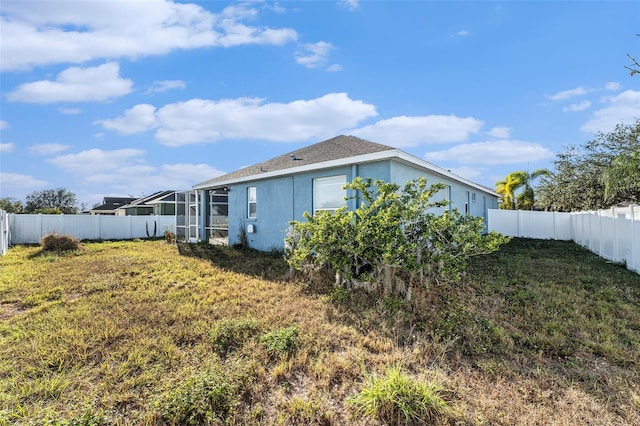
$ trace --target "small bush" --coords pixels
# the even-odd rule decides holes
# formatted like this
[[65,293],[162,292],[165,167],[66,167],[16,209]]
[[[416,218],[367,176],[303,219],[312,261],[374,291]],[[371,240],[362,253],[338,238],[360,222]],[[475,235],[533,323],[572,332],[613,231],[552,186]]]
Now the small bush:
[[217,322],[209,333],[209,338],[215,350],[222,354],[226,354],[230,351],[240,347],[259,330],[259,326],[258,321],[252,318],[238,319],[229,318]]
[[261,340],[262,343],[271,355],[291,355],[299,348],[300,341],[297,327],[288,327],[281,329],[272,331],[263,336]]
[[410,424],[417,423],[432,424],[447,406],[441,395],[443,388],[434,383],[426,384],[413,380],[397,368],[390,368],[384,377],[372,376],[365,387],[355,396],[348,399],[348,403],[354,407],[356,416],[365,416],[377,419],[386,424]]
[[216,364],[203,372],[192,376],[165,398],[165,402],[161,404],[161,418],[172,425],[200,425],[223,424],[231,417],[243,394],[244,384],[248,378],[245,368],[241,365],[233,365],[228,368],[223,368]]
[[54,233],[43,236],[40,244],[44,252],[45,251],[54,251],[59,252],[80,250],[81,244],[79,240],[73,236],[67,235],[62,235]]

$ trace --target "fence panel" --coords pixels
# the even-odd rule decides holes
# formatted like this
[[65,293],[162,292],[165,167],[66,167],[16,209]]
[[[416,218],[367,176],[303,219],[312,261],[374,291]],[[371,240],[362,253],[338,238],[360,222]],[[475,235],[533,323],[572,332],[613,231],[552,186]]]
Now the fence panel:
[[640,274],[640,206],[631,206],[624,208],[614,208],[606,210],[567,213],[524,211],[520,210],[489,210],[488,218],[489,230],[494,230],[508,236],[544,239],[571,240],[606,259],[619,262],[626,262],[628,268]]
[[12,231],[9,244],[38,244],[43,236],[52,233],[71,235],[81,240],[100,240],[123,239],[143,238],[155,235],[159,237],[163,235],[165,228],[175,233],[175,216],[117,216],[95,215],[56,215],[34,214],[11,214]]

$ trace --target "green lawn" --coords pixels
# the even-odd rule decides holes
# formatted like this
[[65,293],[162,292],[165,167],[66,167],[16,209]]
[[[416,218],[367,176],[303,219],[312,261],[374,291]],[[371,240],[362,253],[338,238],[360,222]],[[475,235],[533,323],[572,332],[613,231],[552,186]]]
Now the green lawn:
[[62,254],[42,253],[39,247],[13,247],[0,261],[0,424],[45,424],[79,425],[108,424],[379,424],[391,422],[388,411],[368,412],[364,391],[389,393],[384,377],[395,377],[401,390],[439,393],[434,406],[417,418],[444,425],[588,424],[609,425],[640,424],[640,276],[601,259],[572,243],[515,239],[495,253],[473,259],[462,281],[414,292],[413,304],[330,288],[310,288],[300,277],[289,281],[287,264],[275,253],[240,252],[229,248],[198,245],[175,246],[159,241],[84,243],[81,251]]

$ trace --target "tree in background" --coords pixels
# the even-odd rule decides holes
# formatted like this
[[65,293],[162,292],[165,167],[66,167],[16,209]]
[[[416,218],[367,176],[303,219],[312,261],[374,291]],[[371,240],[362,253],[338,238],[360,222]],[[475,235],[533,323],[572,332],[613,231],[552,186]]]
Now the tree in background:
[[0,210],[3,210],[8,213],[22,213],[24,208],[21,201],[15,199],[11,197],[8,197],[0,199]]
[[591,210],[632,203],[640,199],[638,184],[640,180],[640,170],[638,166],[638,154],[640,150],[640,119],[633,124],[620,124],[610,133],[597,133],[593,139],[582,146],[570,146],[556,156],[554,172],[548,177],[544,177],[538,191],[537,206],[545,210],[558,211],[568,211]]
[[26,204],[24,210],[25,213],[46,213],[50,214],[54,213],[71,214],[75,214],[79,211],[76,206],[76,196],[74,193],[62,188],[56,188],[33,192],[26,197]]
[[[507,209],[514,209],[533,210],[535,199],[535,193],[532,185],[534,180],[542,176],[549,176],[552,174],[546,169],[538,169],[530,173],[529,171],[518,171],[510,173],[503,181],[496,182],[495,186],[495,190],[502,198],[503,202],[500,208]],[[522,187],[523,191],[516,196],[515,192]]]

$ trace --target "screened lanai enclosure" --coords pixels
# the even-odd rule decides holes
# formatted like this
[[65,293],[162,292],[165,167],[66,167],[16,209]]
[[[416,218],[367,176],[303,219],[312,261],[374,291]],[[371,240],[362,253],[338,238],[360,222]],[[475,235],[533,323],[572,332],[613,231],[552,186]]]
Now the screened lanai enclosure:
[[[212,190],[188,191],[176,193],[176,241],[181,242],[193,242],[206,241],[212,244],[228,244],[228,190],[224,188]],[[201,197],[209,202],[200,203]]]

